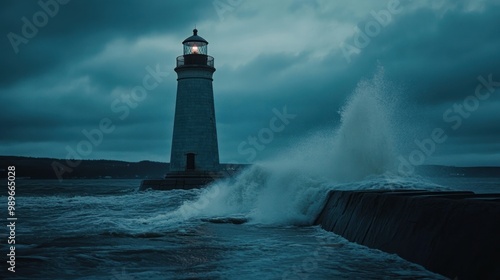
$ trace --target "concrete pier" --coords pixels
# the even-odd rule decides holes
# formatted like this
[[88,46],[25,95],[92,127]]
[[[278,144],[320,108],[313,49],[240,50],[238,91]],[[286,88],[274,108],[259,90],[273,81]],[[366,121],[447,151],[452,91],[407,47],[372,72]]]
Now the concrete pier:
[[216,172],[198,171],[195,170],[191,171],[170,172],[166,174],[164,178],[152,179],[143,180],[139,190],[143,191],[148,189],[157,190],[191,189],[196,188],[202,188],[215,181],[228,178],[233,178],[241,171],[250,165],[244,164],[223,164],[225,163],[219,165],[221,170]]
[[172,172],[168,173],[164,179],[153,179],[143,180],[139,190],[143,191],[148,189],[159,190],[187,189],[200,188],[205,186],[218,179],[224,178],[223,173],[221,172],[199,172],[194,171],[190,172]]
[[412,190],[413,191],[331,191],[324,208],[315,222],[326,230],[331,231],[359,244],[396,254],[409,261],[419,264],[432,271],[453,279],[500,279],[500,194],[475,194],[471,192],[436,192]]

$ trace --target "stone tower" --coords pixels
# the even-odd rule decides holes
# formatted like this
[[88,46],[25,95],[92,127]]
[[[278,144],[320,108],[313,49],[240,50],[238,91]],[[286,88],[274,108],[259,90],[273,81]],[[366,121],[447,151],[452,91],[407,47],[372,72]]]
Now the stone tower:
[[219,162],[218,146],[215,115],[213,89],[214,58],[207,54],[208,41],[197,35],[198,30],[194,29],[193,35],[183,41],[183,55],[177,57],[176,71],[178,78],[174,124],[171,149],[170,168],[163,179],[147,179],[142,181],[140,190],[150,189],[163,190],[197,188],[202,187],[217,179],[225,177],[227,173],[222,172]]
[[170,172],[215,172],[219,170],[219,157],[215,115],[212,76],[215,71],[214,64],[214,58],[207,53],[208,42],[197,34],[197,29],[193,29],[193,35],[183,41],[183,55],[178,57],[175,70],[178,76],[178,82],[170,163]]

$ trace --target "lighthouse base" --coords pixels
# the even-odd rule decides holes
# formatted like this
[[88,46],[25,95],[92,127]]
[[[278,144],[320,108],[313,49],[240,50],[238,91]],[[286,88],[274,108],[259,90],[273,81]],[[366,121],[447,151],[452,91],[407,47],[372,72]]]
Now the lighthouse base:
[[225,177],[222,172],[213,172],[191,171],[186,171],[184,172],[172,172],[167,174],[164,179],[155,179],[143,180],[139,190],[143,191],[148,189],[159,190],[188,189],[200,188],[205,186],[216,180],[221,179]]

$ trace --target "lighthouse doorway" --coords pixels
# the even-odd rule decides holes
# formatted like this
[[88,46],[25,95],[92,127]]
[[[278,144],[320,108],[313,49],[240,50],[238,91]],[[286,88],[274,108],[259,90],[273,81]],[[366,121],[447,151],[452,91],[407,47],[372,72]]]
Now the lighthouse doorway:
[[195,154],[193,153],[187,153],[186,156],[186,170],[194,170],[195,168]]

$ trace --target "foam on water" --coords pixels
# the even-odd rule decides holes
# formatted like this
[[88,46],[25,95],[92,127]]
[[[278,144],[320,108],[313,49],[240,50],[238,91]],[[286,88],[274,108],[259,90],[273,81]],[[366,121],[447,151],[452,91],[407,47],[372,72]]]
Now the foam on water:
[[397,146],[390,120],[394,115],[395,102],[392,98],[391,87],[383,78],[383,68],[379,70],[371,80],[361,81],[340,112],[342,125],[336,129],[320,131],[291,146],[274,158],[257,163],[245,170],[234,179],[217,182],[202,190],[198,198],[192,201],[187,201],[175,211],[168,214],[171,219],[186,219],[198,217],[236,216],[248,218],[252,223],[271,224],[289,224],[298,225],[311,224],[323,206],[328,190],[337,189],[400,188],[415,188],[416,184],[422,188],[435,186],[421,182],[417,179],[401,178],[395,175]]

